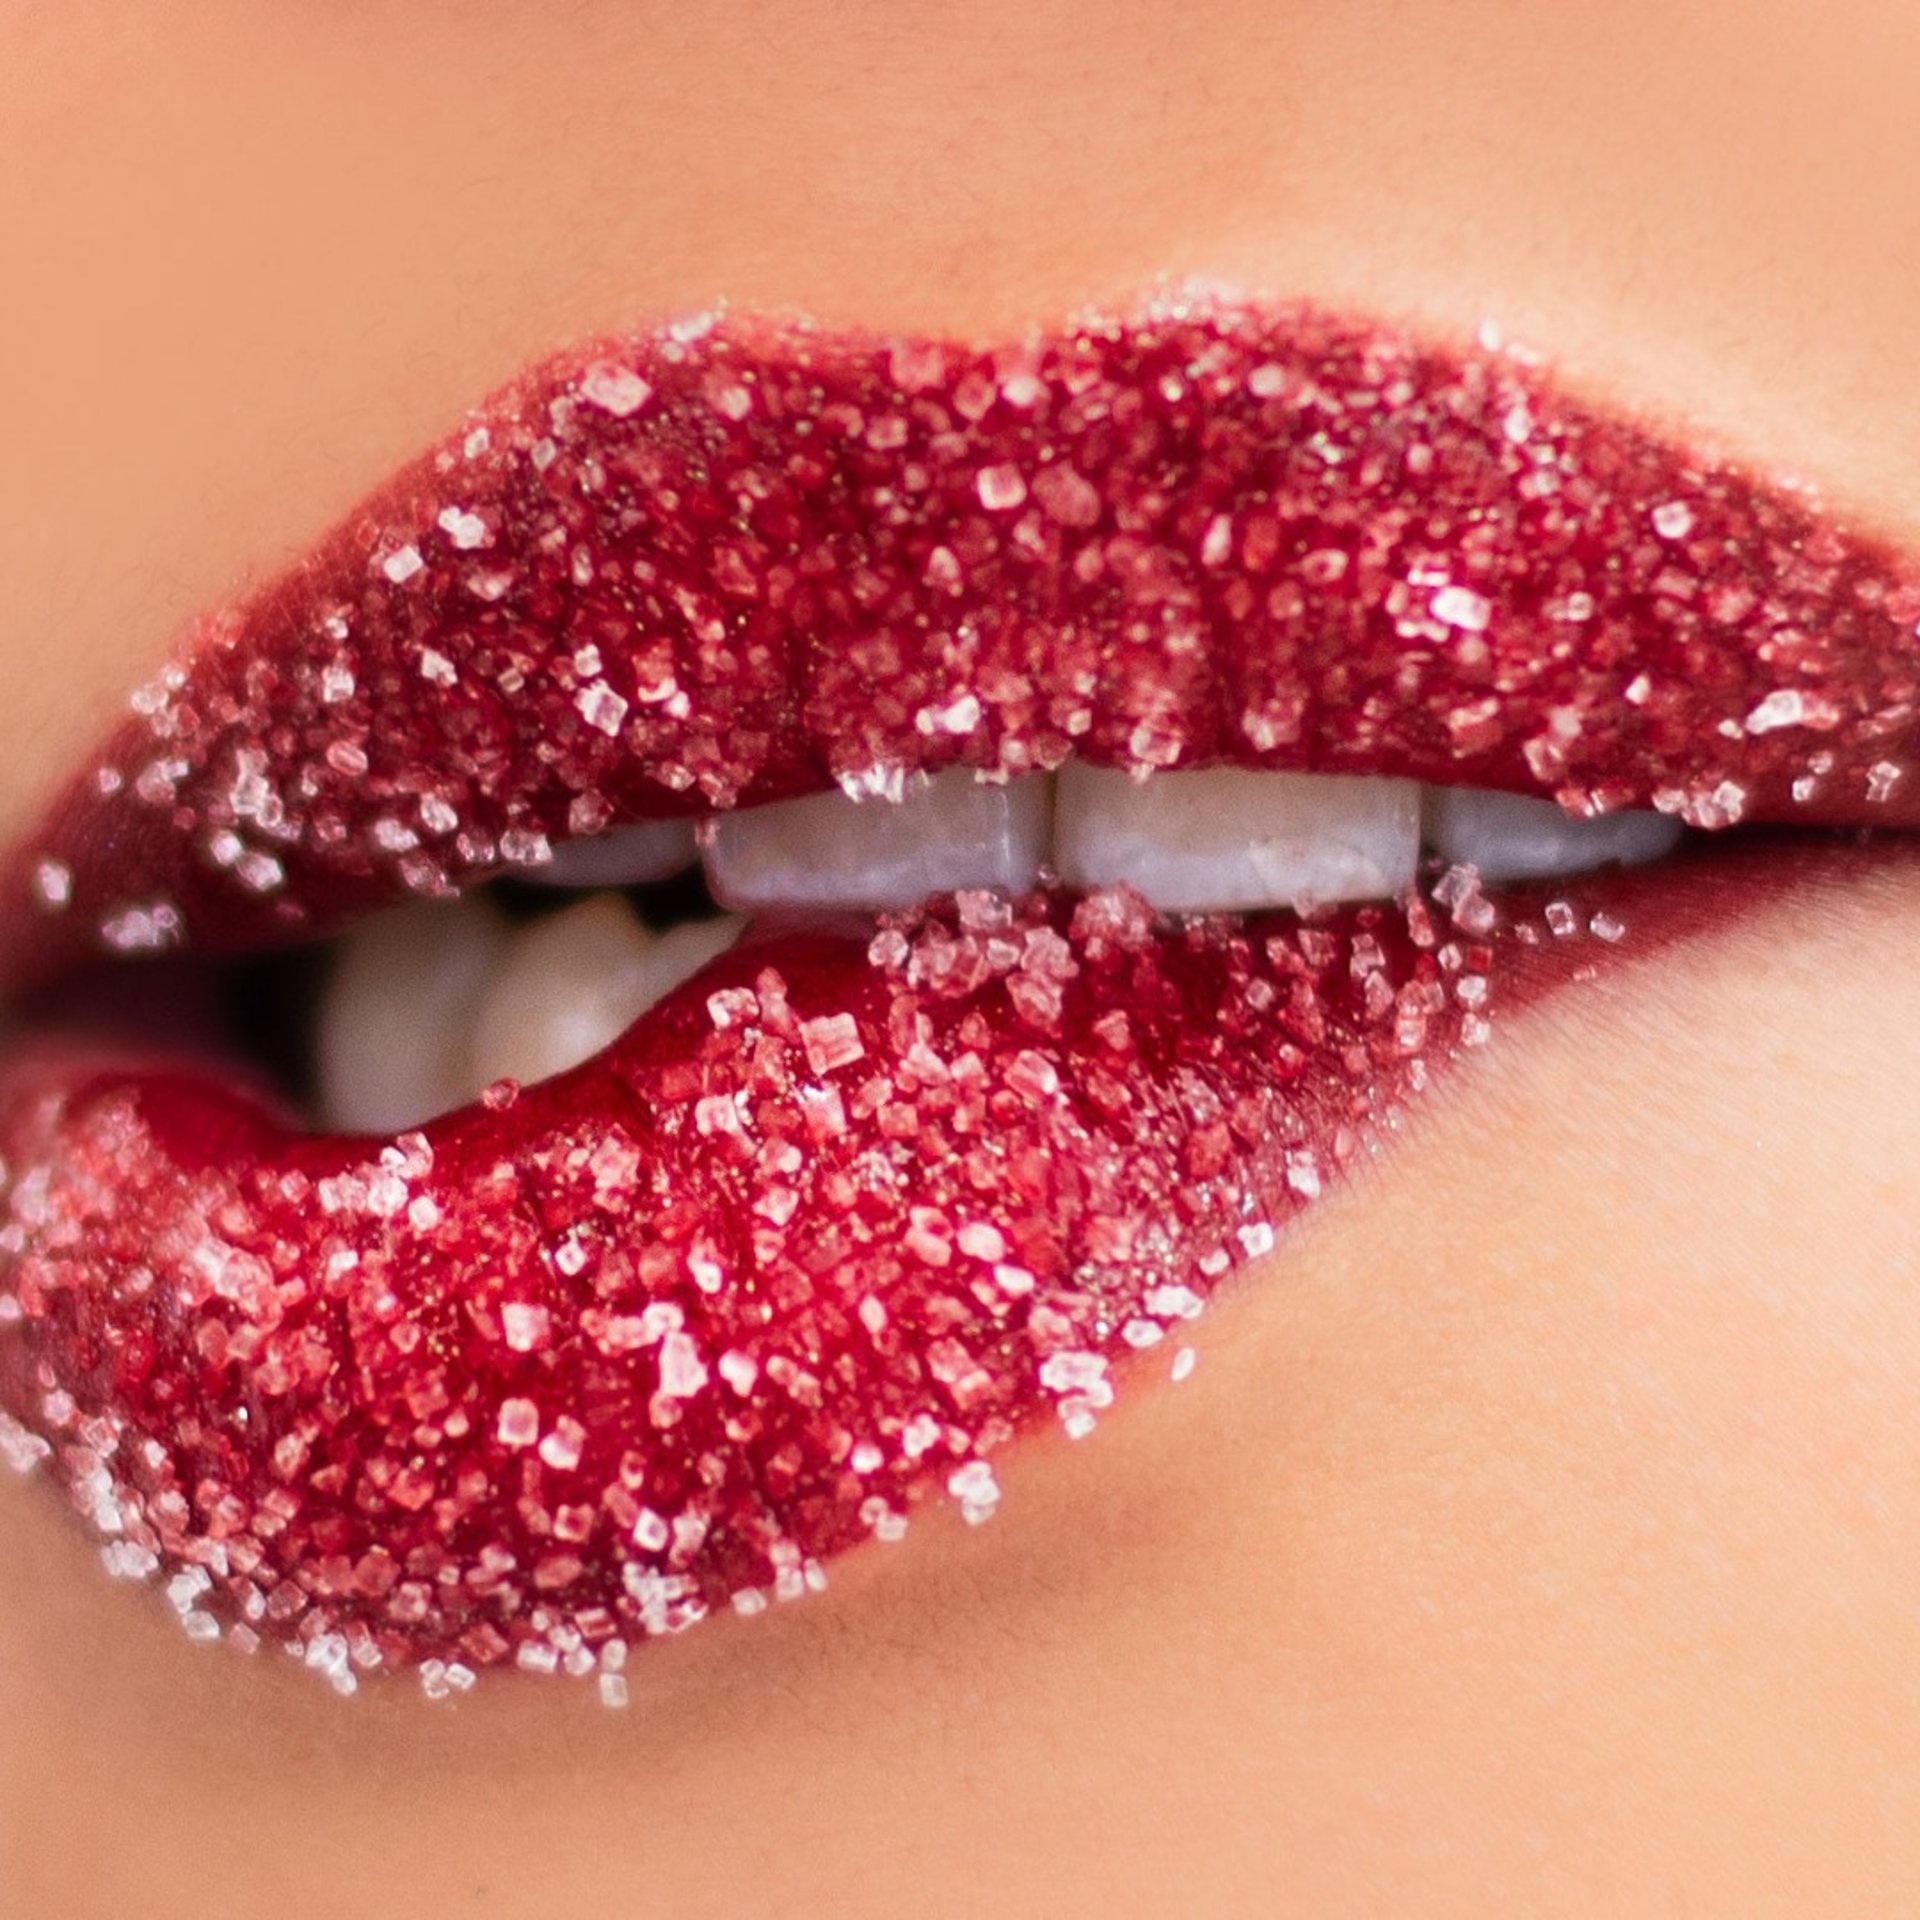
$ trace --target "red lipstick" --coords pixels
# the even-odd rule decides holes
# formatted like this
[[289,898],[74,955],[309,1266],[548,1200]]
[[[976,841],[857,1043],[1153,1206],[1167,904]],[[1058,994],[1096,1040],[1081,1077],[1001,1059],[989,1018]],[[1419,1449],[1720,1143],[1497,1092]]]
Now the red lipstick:
[[[1398,775],[1551,794],[1576,812],[1650,803],[1712,828],[1742,820],[1905,821],[1919,587],[1884,551],[1819,519],[1806,501],[1578,407],[1511,355],[1449,352],[1307,312],[1177,301],[992,350],[720,318],[604,344],[538,368],[365,505],[297,571],[204,623],[11,867],[10,974],[35,979],[89,951],[234,950],[313,937],[399,896],[447,891],[616,822],[753,804],[833,784],[877,794],[956,761],[1001,776],[1083,758],[1144,771],[1211,764]],[[930,1489],[985,1517],[1002,1444],[1046,1408],[1084,1431],[1136,1353],[1162,1342],[1382,1134],[1438,1067],[1487,1037],[1489,1013],[1697,918],[1700,900],[1645,874],[1497,902],[1457,869],[1397,906],[1170,922],[1128,893],[955,896],[866,928],[773,932],[724,956],[583,1067],[386,1140],[312,1136],[212,1070],[24,1046],[0,1078],[0,1447],[51,1472],[103,1534],[113,1570],[160,1580],[195,1635],[290,1644],[345,1688],[365,1669],[419,1664],[437,1689],[492,1664],[600,1673],[611,1698],[630,1642],[816,1585],[831,1553],[895,1531]]]
[[1807,501],[1568,401],[1512,354],[1449,351],[1309,312],[1178,302],[993,349],[819,332],[799,324],[712,317],[561,356],[505,391],[355,512],[303,566],[201,623],[11,870],[0,954],[16,976],[79,951],[211,950],[314,935],[390,899],[439,893],[618,822],[752,804],[832,785],[884,793],[913,771],[958,763],[1011,775],[1077,758],[1141,770],[1223,764],[1409,777],[1551,795],[1574,812],[1654,805],[1708,828],[1755,820],[1909,822],[1920,809],[1903,757],[1920,690],[1920,582],[1882,549],[1820,518]]

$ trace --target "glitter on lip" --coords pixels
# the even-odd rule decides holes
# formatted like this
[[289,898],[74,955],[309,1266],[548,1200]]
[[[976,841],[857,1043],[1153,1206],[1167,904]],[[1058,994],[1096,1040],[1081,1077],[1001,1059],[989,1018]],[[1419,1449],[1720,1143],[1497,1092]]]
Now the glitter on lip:
[[1139,769],[1223,763],[1380,774],[1552,794],[1574,810],[1655,804],[1708,828],[1761,819],[1911,823],[1920,807],[1904,758],[1920,688],[1920,575],[1797,496],[1571,401],[1514,354],[1446,349],[1312,311],[1188,297],[991,347],[832,333],[798,323],[715,316],[568,353],[533,370],[358,509],[299,568],[187,633],[179,655],[0,878],[0,975],[20,980],[82,952],[233,948],[326,931],[382,902],[543,859],[554,842],[625,821],[784,797],[833,783],[884,793],[914,769],[957,763],[1013,774],[1078,756]]
[[1615,958],[1610,914],[1641,926],[1640,954],[1699,888],[1660,889],[1652,873],[1586,880],[1532,909],[1506,911],[1456,868],[1424,899],[1303,920],[1292,913],[1169,924],[1131,893],[955,896],[857,935],[792,932],[734,948],[585,1066],[533,1088],[510,1086],[397,1140],[305,1135],[208,1071],[23,1054],[0,1078],[0,1458],[47,1469],[101,1535],[110,1572],[159,1584],[194,1638],[287,1645],[345,1693],[370,1669],[416,1668],[433,1694],[498,1665],[616,1679],[633,1643],[825,1584],[824,1560],[859,1541],[897,1539],[918,1501],[941,1490],[973,1521],[994,1510],[1000,1447],[1050,1410],[1076,1438],[1235,1270],[1265,1252],[1449,1061],[1487,1041],[1496,991],[1512,1006]]
[[[364,507],[299,571],[205,624],[12,867],[4,967],[24,979],[86,951],[217,950],[315,934],[387,899],[538,861],[555,838],[840,783],[876,794],[951,760],[1008,773],[1081,755],[1143,769],[1223,760],[1550,790],[1574,806],[1656,801],[1708,826],[1767,816],[1904,821],[1916,589],[1891,559],[1819,522],[1804,503],[1574,407],[1513,358],[1449,354],[1307,312],[1178,301],[998,350],[843,337],[750,320],[661,330],[539,368]],[[209,1074],[18,1057],[0,1075],[0,1453],[51,1471],[105,1534],[114,1571],[160,1579],[191,1634],[291,1644],[344,1689],[367,1667],[415,1664],[434,1691],[497,1663],[618,1677],[630,1641],[815,1585],[823,1555],[897,1529],[930,1487],[982,1518],[999,1497],[992,1455],[1042,1409],[1083,1431],[1133,1353],[1163,1338],[1316,1196],[1438,1066],[1485,1038],[1492,996],[1582,975],[1681,909],[1628,879],[1581,883],[1517,922],[1456,874],[1405,909],[1176,927],[1124,897],[936,903],[866,943],[820,932],[739,949],[575,1073],[385,1143],[303,1137]]]

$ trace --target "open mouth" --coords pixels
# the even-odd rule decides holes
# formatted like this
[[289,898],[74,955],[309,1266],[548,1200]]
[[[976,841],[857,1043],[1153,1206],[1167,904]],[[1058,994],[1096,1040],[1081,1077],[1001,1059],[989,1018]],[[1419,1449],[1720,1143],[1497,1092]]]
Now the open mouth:
[[[11,865],[1,968],[17,989],[0,1086],[0,1450],[50,1471],[103,1536],[110,1570],[159,1582],[196,1637],[287,1644],[346,1691],[369,1669],[413,1666],[440,1692],[493,1665],[597,1675],[610,1700],[633,1642],[817,1586],[833,1553],[897,1533],[930,1490],[982,1519],[1000,1498],[994,1456],[1043,1414],[1080,1434],[1198,1311],[1507,1008],[1747,907],[1826,858],[1728,829],[1906,826],[1920,583],[1796,495],[1569,402],[1517,355],[1443,349],[1312,313],[1191,297],[986,349],[708,316],[539,367],[373,498],[297,570],[202,624]],[[247,1002],[327,939],[333,958],[305,1000],[274,992],[273,1062],[246,1044]]]

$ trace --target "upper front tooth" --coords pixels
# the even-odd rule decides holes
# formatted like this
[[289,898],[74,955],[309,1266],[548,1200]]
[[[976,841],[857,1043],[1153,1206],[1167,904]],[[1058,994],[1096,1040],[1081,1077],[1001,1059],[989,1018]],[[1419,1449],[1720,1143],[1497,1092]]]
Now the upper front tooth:
[[1127,774],[1070,762],[1060,773],[1056,806],[1055,863],[1063,882],[1082,889],[1129,882],[1157,906],[1170,911],[1227,911],[1394,896],[1413,884],[1419,858],[1420,788],[1414,781],[1275,773],[1230,769],[1158,774],[1142,784]]
[[614,1040],[645,1011],[735,940],[742,924],[733,918],[685,923],[658,937],[646,931],[622,896],[604,892],[526,926],[511,937],[473,1018],[466,1091],[476,1092],[502,1078],[533,1083],[575,1066]]
[[723,815],[714,823],[705,856],[710,889],[719,902],[738,909],[817,906],[877,910],[911,906],[934,892],[990,887],[1020,891],[1034,884],[1047,854],[1051,783],[1037,774],[1000,785],[982,783],[966,768],[943,771],[895,805],[878,799],[856,802],[836,791]]
[[459,1104],[468,1091],[465,1078],[467,1043],[473,1012],[506,937],[504,921],[485,895],[468,895],[453,903],[411,905],[371,920],[346,938],[322,994],[316,1045],[318,1103],[324,1124],[347,1131],[395,1132]]
[[588,890],[639,885],[667,878],[695,865],[699,857],[692,821],[664,820],[629,826],[597,838],[568,841],[556,847],[549,862],[517,872],[515,877],[544,885]]
[[1425,835],[1432,850],[1451,863],[1474,866],[1490,882],[1584,872],[1610,863],[1641,864],[1662,858],[1679,840],[1683,830],[1680,820],[1653,811],[1625,811],[1583,820],[1569,815],[1549,799],[1486,790],[1438,787],[1426,790]]

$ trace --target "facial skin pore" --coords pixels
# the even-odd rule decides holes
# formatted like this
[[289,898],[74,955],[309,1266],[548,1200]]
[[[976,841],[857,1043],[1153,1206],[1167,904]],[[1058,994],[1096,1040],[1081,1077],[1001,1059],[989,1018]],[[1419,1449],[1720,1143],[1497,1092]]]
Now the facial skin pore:
[[[1920,1022],[1920,866],[1900,856],[1513,1025],[1396,1146],[1200,1323],[1193,1380],[1132,1393],[1083,1447],[1040,1436],[1009,1457],[991,1527],[929,1514],[900,1549],[859,1553],[808,1603],[640,1650],[625,1715],[568,1689],[503,1685],[439,1712],[402,1687],[341,1703],[294,1669],[190,1647],[151,1599],[100,1579],[91,1547],[33,1484],[0,1483],[0,1914],[754,1912],[1899,1913],[1920,1889],[1920,1420],[1916,1420]],[[0,835],[18,835],[191,614],[282,563],[482,394],[558,343],[721,298],[880,327],[987,333],[1188,274],[1469,335],[1485,320],[1544,351],[1569,385],[1809,479],[1862,525],[1920,542],[1918,19],[1896,0],[1547,9],[1518,0],[1176,8],[1118,0],[976,5],[949,22],[878,4],[285,7],[224,0],[165,10],[116,1],[0,20],[0,354],[8,433],[0,468]]]

